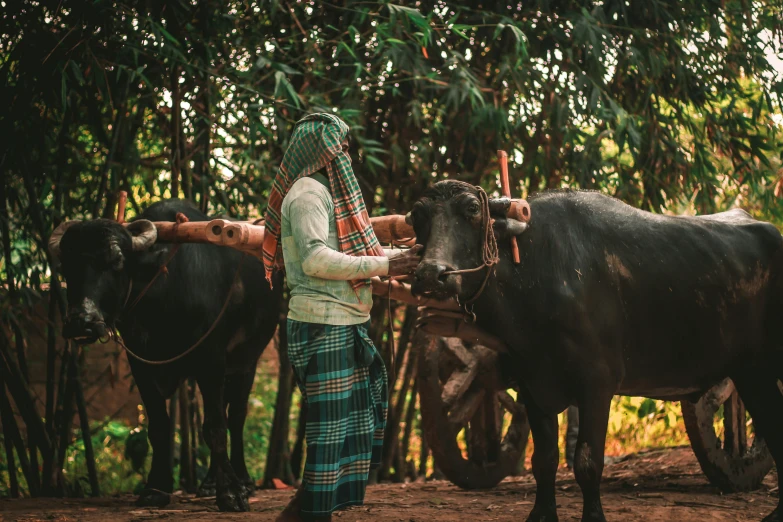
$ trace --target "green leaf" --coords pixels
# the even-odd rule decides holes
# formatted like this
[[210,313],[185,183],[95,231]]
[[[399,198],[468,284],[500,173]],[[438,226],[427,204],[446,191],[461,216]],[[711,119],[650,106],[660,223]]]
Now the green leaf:
[[61,74],[61,100],[63,111],[67,106],[67,84],[66,73]]
[[515,25],[511,24],[507,26],[511,29],[516,41],[516,48],[517,54],[523,57],[527,57],[527,52],[526,39],[524,34],[520,28]]
[[179,43],[166,29],[159,25],[158,24],[158,28],[162,35],[168,40],[176,46],[179,47]]
[[69,64],[79,86],[84,85],[85,81],[83,76],[81,70],[74,60],[69,60]]
[[288,80],[284,72],[278,70],[275,74],[275,97],[280,95],[281,88],[285,90],[289,98],[294,105],[299,108],[301,104],[301,100],[292,85]]

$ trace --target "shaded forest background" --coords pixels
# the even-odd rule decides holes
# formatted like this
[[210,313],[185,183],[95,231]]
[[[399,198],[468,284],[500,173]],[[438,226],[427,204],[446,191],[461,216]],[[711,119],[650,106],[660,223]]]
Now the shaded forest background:
[[[497,192],[496,149],[509,151],[512,183],[520,197],[548,188],[575,187],[598,190],[652,212],[705,213],[741,206],[760,218],[783,226],[783,7],[775,1],[666,2],[484,1],[395,2],[336,0],[332,2],[208,0],[108,1],[0,0],[0,174],[0,232],[3,241],[0,310],[0,419],[3,425],[0,461],[0,495],[91,494],[133,490],[148,462],[142,409],[136,425],[88,415],[87,365],[97,349],[80,350],[61,341],[58,328],[65,303],[55,268],[44,246],[52,229],[65,219],[112,217],[119,189],[129,191],[129,216],[162,197],[187,198],[209,213],[240,218],[259,218],[295,121],[310,111],[335,112],[351,126],[353,165],[372,214],[403,213],[428,184],[443,178],[461,179]],[[281,361],[261,364],[247,428],[251,470],[268,486],[274,477],[292,483],[302,458],[297,399],[283,354]],[[419,432],[414,358],[408,357],[415,311],[394,306],[399,375],[393,400],[386,460],[379,479],[404,480],[433,470]],[[677,410],[659,401],[616,400],[610,444],[619,452],[640,443],[683,442]],[[170,407],[179,410],[178,466],[182,486],[191,490],[204,471],[206,453],[198,435],[198,398],[192,386],[184,385]],[[390,358],[383,300],[373,308],[375,340]],[[35,342],[44,347],[38,362],[30,360]],[[110,380],[129,384],[114,366]]]

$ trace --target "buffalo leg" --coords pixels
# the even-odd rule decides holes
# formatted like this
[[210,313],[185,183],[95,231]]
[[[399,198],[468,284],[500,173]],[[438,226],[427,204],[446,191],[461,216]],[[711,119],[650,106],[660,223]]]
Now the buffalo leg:
[[198,489],[196,496],[199,497],[210,497],[216,495],[215,468],[215,461],[210,457],[209,462],[210,462],[207,474]]
[[565,458],[568,468],[573,469],[575,452],[579,430],[579,414],[577,406],[569,406],[567,410],[567,421]]
[[532,470],[537,485],[535,504],[526,522],[557,522],[555,491],[555,483],[559,457],[558,438],[558,422],[557,415],[545,413],[530,400],[524,400],[533,437],[534,451],[532,458]]
[[600,393],[600,386],[594,386],[589,393],[585,393],[579,405],[579,431],[574,458],[574,473],[583,495],[583,507],[582,522],[605,522],[600,496],[600,485],[604,464],[604,454],[606,433],[612,394],[608,393],[604,394]]
[[226,390],[228,406],[228,425],[231,435],[230,461],[233,469],[239,479],[250,493],[255,490],[255,484],[247,469],[245,461],[243,431],[247,414],[248,399],[252,390],[255,375],[253,371],[248,373],[231,376],[227,383]]
[[148,418],[148,435],[153,450],[151,467],[145,488],[140,495],[137,501],[137,505],[147,507],[162,507],[170,503],[170,495],[173,490],[173,475],[170,465],[171,447],[169,442],[171,429],[165,399],[155,385],[138,381],[139,390]]
[[[216,488],[216,478],[215,461],[210,454],[209,461],[209,466],[207,474],[199,487],[196,496],[199,497],[209,497],[216,496],[217,493]],[[231,382],[227,376],[224,391],[224,407],[224,413],[228,406],[229,386]]]
[[[740,376],[732,376],[740,396],[751,416],[756,430],[764,439],[772,455],[778,470],[783,466],[783,396],[778,386],[778,377],[761,368],[748,372]],[[780,499],[778,505],[771,514],[764,518],[762,522],[783,522],[783,506]],[[783,473],[778,472],[779,487],[783,485]]]
[[229,462],[227,448],[227,432],[225,408],[223,398],[224,386],[222,369],[214,369],[212,373],[199,379],[198,383],[201,390],[204,404],[204,435],[211,451],[210,461],[215,473],[217,500],[218,507],[223,511],[249,511],[249,505],[244,491]]

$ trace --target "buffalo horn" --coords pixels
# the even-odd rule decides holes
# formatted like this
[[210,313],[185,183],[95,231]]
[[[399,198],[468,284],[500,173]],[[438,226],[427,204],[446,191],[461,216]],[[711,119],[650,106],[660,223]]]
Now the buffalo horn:
[[511,199],[504,197],[499,198],[494,198],[489,200],[489,206],[490,214],[494,216],[507,216],[511,205]]
[[518,236],[525,232],[528,226],[528,223],[521,221],[515,219],[507,218],[507,233],[512,236]]
[[157,238],[157,230],[155,226],[150,220],[140,219],[129,224],[127,228],[132,235],[132,251],[144,251],[151,247],[155,242]]
[[49,239],[48,246],[49,251],[54,259],[59,259],[60,253],[60,242],[65,232],[73,225],[80,223],[79,219],[78,220],[67,221],[62,223],[54,230]]

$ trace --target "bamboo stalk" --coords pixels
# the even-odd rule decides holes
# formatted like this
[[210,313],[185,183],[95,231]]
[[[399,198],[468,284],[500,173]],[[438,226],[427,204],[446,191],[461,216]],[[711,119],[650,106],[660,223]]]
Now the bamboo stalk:
[[[62,481],[62,471],[65,461],[68,447],[70,446],[72,435],[74,384],[72,379],[68,378],[66,369],[64,389],[62,394],[63,398],[59,418],[59,440],[57,448],[57,456],[56,467],[52,470],[53,476],[53,480],[57,484],[58,492],[62,495],[64,488]],[[62,363],[63,368],[69,368],[71,358],[76,356],[70,349],[64,356]]]
[[169,420],[170,424],[169,445],[169,466],[173,471],[174,467],[175,447],[176,447],[175,440],[177,419],[179,388],[169,400]]
[[50,450],[50,445],[43,422],[36,410],[32,392],[24,380],[18,366],[11,356],[8,347],[8,340],[4,332],[0,336],[0,376],[6,384],[29,431],[44,454]]
[[179,185],[181,150],[180,152],[181,101],[180,96],[178,66],[174,65],[171,72],[170,82],[172,105],[170,126],[171,152],[171,198],[177,199],[179,196]]
[[418,476],[425,480],[426,480],[427,476],[427,463],[429,455],[429,449],[427,439],[422,427],[420,425],[419,434],[421,442],[420,457],[418,472]]
[[195,379],[189,378],[188,401],[190,412],[188,418],[190,426],[190,440],[191,438],[190,453],[191,482],[194,492],[197,487],[197,460],[199,444],[198,439],[198,428],[196,424],[196,415],[199,410],[199,407],[196,395],[196,383]]
[[276,400],[272,427],[263,482],[263,488],[273,488],[273,479],[277,478],[288,484],[293,483],[293,475],[290,465],[290,454],[288,437],[289,429],[289,416],[294,382],[292,368],[288,358],[286,326],[282,321],[278,329],[278,341],[277,345],[279,361],[278,391]]
[[302,475],[302,471],[305,434],[307,411],[307,404],[303,397],[300,401],[300,410],[297,425],[295,445],[291,457],[291,464],[293,475],[295,479],[301,479]]
[[[418,394],[418,380],[416,377],[417,373],[414,368],[410,392],[410,397],[405,417],[405,425],[398,458],[398,466],[401,471],[400,481],[404,481],[407,471],[407,457],[409,452],[410,442],[416,409],[416,405]],[[418,357],[414,356],[411,363],[415,368],[418,363]],[[415,474],[415,466],[413,472]],[[415,479],[415,477],[410,478]]]
[[95,458],[86,406],[84,395],[78,373],[78,364],[76,356],[72,356],[70,360],[70,377],[73,383],[74,397],[76,404],[80,422],[80,428],[85,449],[85,458],[91,490],[91,497],[100,497],[100,489],[95,462]]
[[188,381],[186,378],[180,385],[178,393],[179,403],[180,448],[180,487],[184,490],[189,492],[193,487],[193,476],[191,462],[190,419],[189,421],[190,411],[188,400]]
[[[20,494],[18,480],[16,472],[16,464],[13,451],[13,444],[12,423],[15,427],[15,420],[10,405],[7,400],[5,385],[0,375],[0,421],[2,421],[2,428],[4,439],[5,454],[10,486],[10,494],[11,498],[19,498]],[[20,458],[24,453],[22,451]]]

